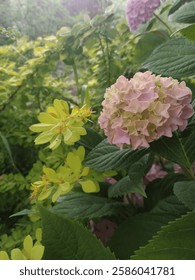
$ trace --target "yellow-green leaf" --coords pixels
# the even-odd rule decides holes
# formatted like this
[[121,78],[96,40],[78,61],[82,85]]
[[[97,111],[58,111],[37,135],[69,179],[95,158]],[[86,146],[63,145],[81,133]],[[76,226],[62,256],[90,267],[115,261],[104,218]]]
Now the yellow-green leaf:
[[32,248],[30,256],[31,261],[32,260],[41,260],[43,256],[44,252],[44,246],[40,245],[36,245]]
[[84,180],[86,181],[81,181],[80,183],[84,192],[89,193],[98,192],[99,190],[99,186],[97,182],[90,180]]
[[15,250],[14,248],[11,252],[11,259],[14,260],[26,260],[27,259],[24,255],[20,249],[16,248]]

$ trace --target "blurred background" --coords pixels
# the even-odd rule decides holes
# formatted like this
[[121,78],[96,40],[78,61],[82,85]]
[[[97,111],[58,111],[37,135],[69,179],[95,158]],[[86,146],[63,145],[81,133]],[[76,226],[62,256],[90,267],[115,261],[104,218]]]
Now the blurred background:
[[118,15],[122,14],[124,17],[124,10],[125,0],[0,0],[0,26],[7,28],[15,29],[17,31],[22,35],[27,35],[30,39],[34,39],[40,36],[55,34],[57,30],[63,26],[67,26],[72,27],[76,23],[90,19],[99,14],[103,14],[105,10],[109,8],[113,9]]

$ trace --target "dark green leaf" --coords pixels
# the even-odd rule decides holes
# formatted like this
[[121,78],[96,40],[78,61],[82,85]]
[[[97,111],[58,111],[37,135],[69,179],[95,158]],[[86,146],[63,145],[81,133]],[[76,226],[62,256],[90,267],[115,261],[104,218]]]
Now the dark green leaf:
[[188,182],[184,181],[185,182],[179,182],[175,183],[174,188],[174,193],[181,202],[189,208],[193,210],[195,210],[195,181]]
[[175,38],[177,39],[172,39],[160,45],[159,47],[155,48],[150,57],[146,61],[143,66],[143,67],[148,69],[157,74],[160,74],[166,76],[170,76],[178,78],[189,76],[195,76],[195,43],[184,38]]
[[192,131],[190,135],[187,137],[181,138],[185,151],[186,154],[191,164],[192,163],[193,163],[195,159],[195,131]]
[[158,154],[166,159],[171,161],[177,163],[183,167],[190,177],[192,175],[190,174],[191,164],[190,159],[186,150],[185,149],[184,145],[179,137],[174,134],[173,135],[171,138],[165,137],[161,137],[159,140],[152,142],[150,146],[152,151]]
[[54,206],[51,210],[54,213],[62,214],[68,216],[72,218],[77,218],[82,219],[89,218],[89,219],[106,216],[118,215],[126,209],[127,207],[124,203],[118,202],[117,202],[113,200],[84,193],[79,193],[75,192],[67,195],[63,197],[59,203]]
[[21,216],[26,215],[30,215],[38,213],[37,212],[33,210],[25,209],[23,209],[23,210],[11,215],[10,217]]
[[100,241],[95,238],[90,231],[89,231],[80,223],[50,212],[44,208],[40,207],[40,211],[42,219],[43,225],[43,238],[42,242],[45,247],[44,259],[49,260],[87,260],[110,259],[115,259],[113,254],[111,253],[109,249],[104,247],[100,242]]
[[167,34],[163,31],[152,31],[147,34],[142,36],[140,40],[138,42],[136,46],[135,54],[134,55],[134,59],[135,59],[137,63],[142,63],[147,59],[154,49],[155,48],[166,41],[168,37],[167,38]]
[[169,225],[163,227],[159,233],[144,247],[139,249],[131,259],[138,260],[138,259],[147,260],[194,260],[195,258],[195,212],[191,212],[180,218],[175,221],[169,223]]
[[123,196],[129,193],[139,193],[144,196],[146,196],[145,191],[142,185],[140,184],[136,185],[130,180],[129,176],[127,176],[123,178],[115,184],[109,187],[108,191],[108,195],[110,198],[114,198]]
[[151,212],[148,212],[131,217],[119,226],[108,245],[118,258],[123,259],[128,259],[140,246],[144,246],[161,227],[162,225],[166,225],[169,221],[173,220],[178,217],[182,214],[186,213],[187,209],[180,203],[176,197],[170,197],[158,203],[160,204]]
[[171,15],[171,20],[180,23],[195,23],[195,1],[190,1],[181,6],[175,13]]
[[176,173],[172,173],[165,176],[165,177],[161,179],[157,179],[149,183],[146,188],[146,193],[147,197],[144,201],[145,209],[150,210],[161,200],[173,194],[173,189],[174,183],[180,181],[187,180],[186,176],[183,174]]
[[169,15],[173,14],[174,12],[178,10],[181,6],[187,2],[195,1],[193,0],[177,0],[172,7],[169,12]]
[[86,158],[85,163],[85,165],[96,170],[100,171],[113,170],[111,169],[119,170],[127,168],[133,163],[138,160],[150,151],[147,149],[132,150],[128,149],[124,149],[120,150],[117,146],[113,145],[107,143],[107,140],[104,140],[99,144],[90,152]]
[[[143,185],[143,177],[146,173],[148,169],[148,165],[150,166],[151,164],[150,157],[151,156],[147,154],[137,161],[130,166],[128,174],[130,179],[134,185]],[[152,160],[153,162],[153,157]]]
[[81,137],[81,138],[78,142],[79,145],[82,145],[89,150],[91,150],[103,140],[102,136],[94,130],[89,127],[85,126],[85,128],[87,132],[87,134],[86,135]]

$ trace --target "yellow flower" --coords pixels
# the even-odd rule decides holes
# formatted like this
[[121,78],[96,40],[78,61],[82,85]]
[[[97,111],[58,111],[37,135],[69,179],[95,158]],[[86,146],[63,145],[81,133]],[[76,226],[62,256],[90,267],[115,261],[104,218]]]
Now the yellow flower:
[[62,100],[55,99],[52,107],[48,107],[46,112],[39,113],[38,119],[41,123],[30,126],[30,130],[34,132],[41,133],[35,140],[36,145],[42,144],[50,142],[49,148],[53,150],[57,148],[61,144],[62,140],[66,145],[72,145],[79,140],[81,135],[86,135],[86,130],[83,126],[87,119],[91,114],[91,110],[85,105],[81,108],[75,106],[70,113],[68,103]]
[[66,160],[64,165],[60,166],[56,171],[51,168],[43,167],[43,171],[44,175],[42,177],[42,181],[38,181],[32,184],[33,191],[30,198],[36,198],[40,201],[46,199],[51,195],[52,202],[55,202],[60,196],[65,194],[71,191],[76,183],[80,184],[84,192],[99,192],[99,184],[92,178],[88,178],[89,168],[87,167],[83,167],[82,162],[85,156],[85,149],[81,145],[78,149],[68,153]]
[[[41,260],[43,256],[44,252],[44,246],[40,244],[41,238],[41,229],[37,229],[36,234],[37,240],[35,244],[33,244],[33,241],[31,236],[30,235],[26,236],[23,242],[23,249],[16,248],[12,250],[11,251],[11,259],[14,260]],[[9,256],[6,251],[0,251],[0,260],[8,260],[10,259]]]

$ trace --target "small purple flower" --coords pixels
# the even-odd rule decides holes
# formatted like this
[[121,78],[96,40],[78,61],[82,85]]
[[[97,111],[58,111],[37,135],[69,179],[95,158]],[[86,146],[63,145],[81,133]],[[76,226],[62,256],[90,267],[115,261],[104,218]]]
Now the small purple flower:
[[147,22],[152,16],[154,11],[159,7],[161,3],[160,0],[127,0],[126,9],[126,17],[129,27],[131,31],[136,31],[138,27],[141,23]]

